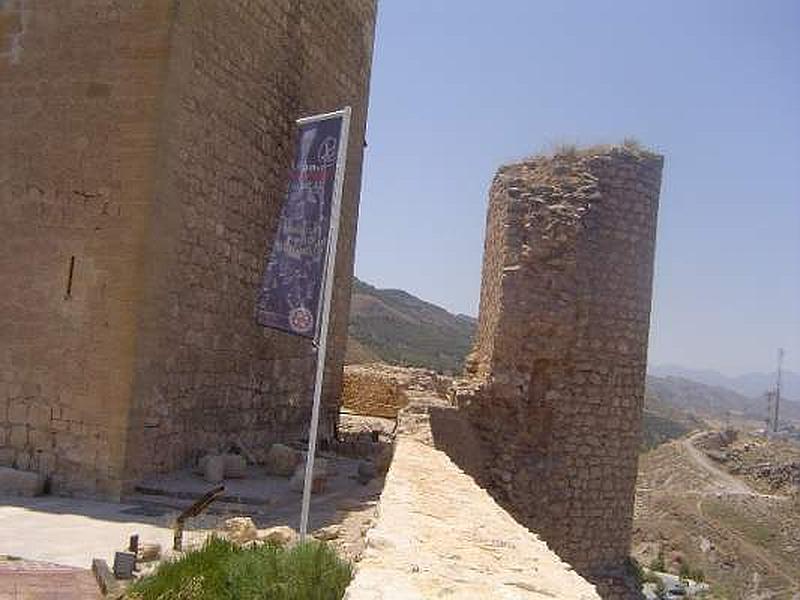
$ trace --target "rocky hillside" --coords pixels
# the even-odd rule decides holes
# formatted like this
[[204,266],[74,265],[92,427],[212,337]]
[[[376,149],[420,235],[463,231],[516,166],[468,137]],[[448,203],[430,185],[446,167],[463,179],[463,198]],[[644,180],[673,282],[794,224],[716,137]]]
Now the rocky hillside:
[[688,411],[668,405],[659,399],[648,385],[645,396],[645,406],[643,416],[643,429],[642,450],[648,450],[654,448],[668,441],[679,438],[694,430],[703,429],[707,426],[701,418]]
[[705,451],[704,439],[720,436],[718,432],[698,434],[664,444],[640,457],[634,520],[632,555],[642,565],[676,574],[686,569],[696,573],[702,572],[712,588],[709,598],[745,599],[794,598],[800,589],[800,554],[797,550],[797,533],[800,529],[800,497],[791,493],[790,484],[795,476],[796,453],[791,455],[789,442],[768,440],[745,434],[730,437],[735,441],[715,451]]
[[474,318],[464,315],[455,315],[438,306],[422,300],[402,290],[394,289],[379,289],[354,278],[351,306],[347,362],[351,364],[378,361],[405,366],[424,367],[451,374],[460,372],[464,358],[469,351],[476,322]]

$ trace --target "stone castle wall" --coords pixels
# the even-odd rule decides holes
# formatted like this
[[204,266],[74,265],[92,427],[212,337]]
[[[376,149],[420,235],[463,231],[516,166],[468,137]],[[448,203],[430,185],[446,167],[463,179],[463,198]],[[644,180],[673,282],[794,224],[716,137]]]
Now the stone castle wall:
[[326,405],[338,398],[346,332],[375,11],[374,0],[317,1],[239,0],[109,2],[105,0],[42,2],[11,0],[0,5],[0,237],[0,277],[8,284],[0,305],[0,463],[47,472],[56,491],[113,495],[144,473],[183,465],[204,447],[229,443],[235,435],[252,445],[302,435],[309,411],[314,361],[310,343],[256,326],[253,311],[261,271],[277,224],[293,142],[293,120],[302,115],[354,106],[326,378]]
[[164,103],[168,135],[162,158],[146,258],[147,292],[139,326],[144,333],[139,353],[130,438],[139,440],[128,454],[130,478],[136,479],[143,469],[171,470],[209,448],[240,438],[251,447],[296,438],[309,424],[315,357],[310,341],[255,324],[254,301],[284,195],[293,145],[294,120],[297,116],[332,111],[347,105],[354,107],[337,266],[333,316],[326,375],[326,406],[335,404],[340,389],[353,259],[375,12],[371,2],[356,0],[344,3],[316,2],[279,3],[181,2],[173,24],[173,44]]
[[6,35],[0,42],[0,275],[4,291],[0,296],[0,463],[51,474],[54,490],[112,493],[122,478],[123,440],[132,382],[136,324],[135,311],[139,282],[137,266],[143,244],[154,179],[153,149],[158,145],[159,98],[163,68],[168,52],[168,6],[160,1],[143,2],[139,10],[117,10],[108,2],[16,2],[4,2],[0,14]]
[[457,394],[457,400],[479,434],[486,455],[482,478],[489,489],[520,521],[539,534],[582,574],[597,578],[622,566],[628,556],[640,434],[649,325],[657,209],[663,158],[638,149],[624,146],[584,150],[533,159],[500,168],[491,187],[478,336],[467,368],[473,379]]

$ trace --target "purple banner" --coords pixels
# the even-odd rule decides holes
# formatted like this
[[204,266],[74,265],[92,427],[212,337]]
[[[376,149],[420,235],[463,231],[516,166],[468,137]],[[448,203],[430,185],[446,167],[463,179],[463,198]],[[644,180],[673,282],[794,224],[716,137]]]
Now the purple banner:
[[336,172],[343,116],[336,116],[299,125],[298,140],[286,198],[257,299],[256,319],[259,324],[309,338],[317,337],[321,310],[321,298]]

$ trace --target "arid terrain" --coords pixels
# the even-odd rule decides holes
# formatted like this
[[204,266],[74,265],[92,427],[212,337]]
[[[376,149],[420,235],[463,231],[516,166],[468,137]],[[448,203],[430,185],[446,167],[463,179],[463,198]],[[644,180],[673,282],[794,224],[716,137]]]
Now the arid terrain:
[[800,501],[796,478],[793,483],[782,476],[800,464],[800,445],[791,442],[773,441],[745,434],[734,436],[700,432],[666,443],[642,455],[637,486],[633,555],[644,567],[658,562],[660,554],[667,570],[678,573],[683,563],[693,570],[701,570],[712,587],[712,596],[720,598],[800,598]]

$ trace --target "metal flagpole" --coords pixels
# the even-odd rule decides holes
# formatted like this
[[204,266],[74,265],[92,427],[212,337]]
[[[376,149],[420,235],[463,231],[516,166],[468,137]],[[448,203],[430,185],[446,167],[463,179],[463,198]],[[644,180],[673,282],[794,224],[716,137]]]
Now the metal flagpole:
[[334,281],[334,277],[346,158],[347,154],[351,110],[349,106],[335,113],[297,120],[298,124],[341,115],[342,121],[340,140],[338,150],[331,209],[331,218],[325,262],[323,300],[319,333],[317,344],[317,362],[309,436],[309,441],[305,472],[300,523],[300,539],[304,540],[307,536],[315,452],[317,439],[322,387],[324,376],[331,304]]

